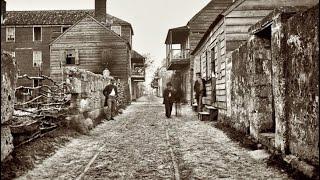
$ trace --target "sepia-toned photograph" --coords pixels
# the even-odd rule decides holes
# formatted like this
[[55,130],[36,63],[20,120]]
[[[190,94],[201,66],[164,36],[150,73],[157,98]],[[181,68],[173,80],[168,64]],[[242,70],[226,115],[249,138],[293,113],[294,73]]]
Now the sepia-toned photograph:
[[319,180],[319,0],[52,0],[1,0],[1,179],[6,180],[118,180],[214,180],[218,179],[237,180]]

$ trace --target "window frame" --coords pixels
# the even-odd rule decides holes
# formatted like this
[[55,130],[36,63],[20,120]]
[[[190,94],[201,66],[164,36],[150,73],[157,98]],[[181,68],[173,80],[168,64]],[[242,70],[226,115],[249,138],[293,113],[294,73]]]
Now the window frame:
[[[120,25],[114,25],[116,26],[111,26],[111,28],[110,29],[114,32],[120,36],[122,35],[122,26]],[[119,34],[115,31],[112,29],[115,27],[120,28],[120,33]]]
[[[38,79],[33,79],[33,87],[35,88],[40,86],[40,80]],[[37,84],[37,86],[34,85]],[[35,83],[36,82],[38,83]]]
[[[37,49],[37,51],[33,51],[33,67],[41,67],[43,62],[42,57],[42,51],[38,51]],[[35,59],[36,56],[34,55],[38,52],[39,53],[40,52],[40,57],[39,55],[40,59],[40,60]],[[37,64],[37,61],[41,62],[39,63],[41,64]],[[38,65],[35,65],[36,64]]]
[[[6,27],[6,42],[15,42],[16,38],[15,37],[15,27],[9,26],[10,27]],[[13,29],[13,40],[8,40],[8,35],[9,29]]]
[[[33,42],[42,42],[43,37],[42,39],[43,32],[43,30],[42,26],[33,26],[32,31],[33,29]],[[35,28],[40,28],[41,32],[40,36],[40,40],[35,40]]]
[[[69,29],[71,27],[69,26],[61,26],[61,33],[63,33]],[[63,29],[65,28],[67,28],[64,32]]]

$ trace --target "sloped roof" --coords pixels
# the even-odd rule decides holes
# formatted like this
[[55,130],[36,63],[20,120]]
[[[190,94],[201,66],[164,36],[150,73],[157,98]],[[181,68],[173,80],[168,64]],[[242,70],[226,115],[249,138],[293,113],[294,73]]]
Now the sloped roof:
[[75,23],[69,28],[53,41],[49,44],[51,45],[58,41],[59,39],[67,33],[84,19],[87,18],[89,18],[96,22],[98,24],[106,30],[113,34],[115,36],[122,40],[124,42],[131,48],[131,46],[129,42],[123,38],[113,31],[111,30],[102,23],[97,20],[93,17],[88,14],[86,15],[81,19]]
[[[92,9],[89,9],[85,10],[50,10],[28,11],[7,11],[6,14],[6,19],[4,25],[72,25],[77,22],[83,18],[87,15],[94,17],[94,10]],[[113,16],[109,14],[107,14],[107,19],[112,22],[116,25],[129,26],[132,30],[132,28],[131,24],[123,20]]]
[[134,59],[144,59],[146,58],[134,50],[132,50],[132,53],[131,58]]
[[[216,17],[233,4],[233,1],[231,0],[212,0],[195,15],[191,18],[187,24],[191,29],[191,30],[196,29],[198,31],[202,30],[201,31],[205,32],[216,18]],[[195,29],[194,24],[198,24]]]

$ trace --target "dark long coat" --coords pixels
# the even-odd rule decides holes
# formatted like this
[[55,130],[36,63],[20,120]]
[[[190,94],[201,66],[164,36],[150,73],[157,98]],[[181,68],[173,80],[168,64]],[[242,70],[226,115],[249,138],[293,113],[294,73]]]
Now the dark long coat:
[[108,85],[104,88],[103,93],[105,97],[105,101],[104,106],[108,106],[107,105],[108,98],[110,94],[111,93],[113,88],[114,88],[116,96],[118,95],[117,86],[113,85],[114,84],[110,84]]

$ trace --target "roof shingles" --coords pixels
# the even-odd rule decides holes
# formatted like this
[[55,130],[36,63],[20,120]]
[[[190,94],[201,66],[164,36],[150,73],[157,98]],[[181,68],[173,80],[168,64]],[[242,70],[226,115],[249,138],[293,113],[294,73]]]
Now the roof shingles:
[[[44,10],[42,11],[7,11],[6,16],[6,20],[4,25],[72,25],[83,18],[87,15],[93,16],[94,18],[94,10]],[[109,14],[107,14],[107,19],[117,25],[126,25],[131,27],[131,24],[123,20],[113,16]]]

